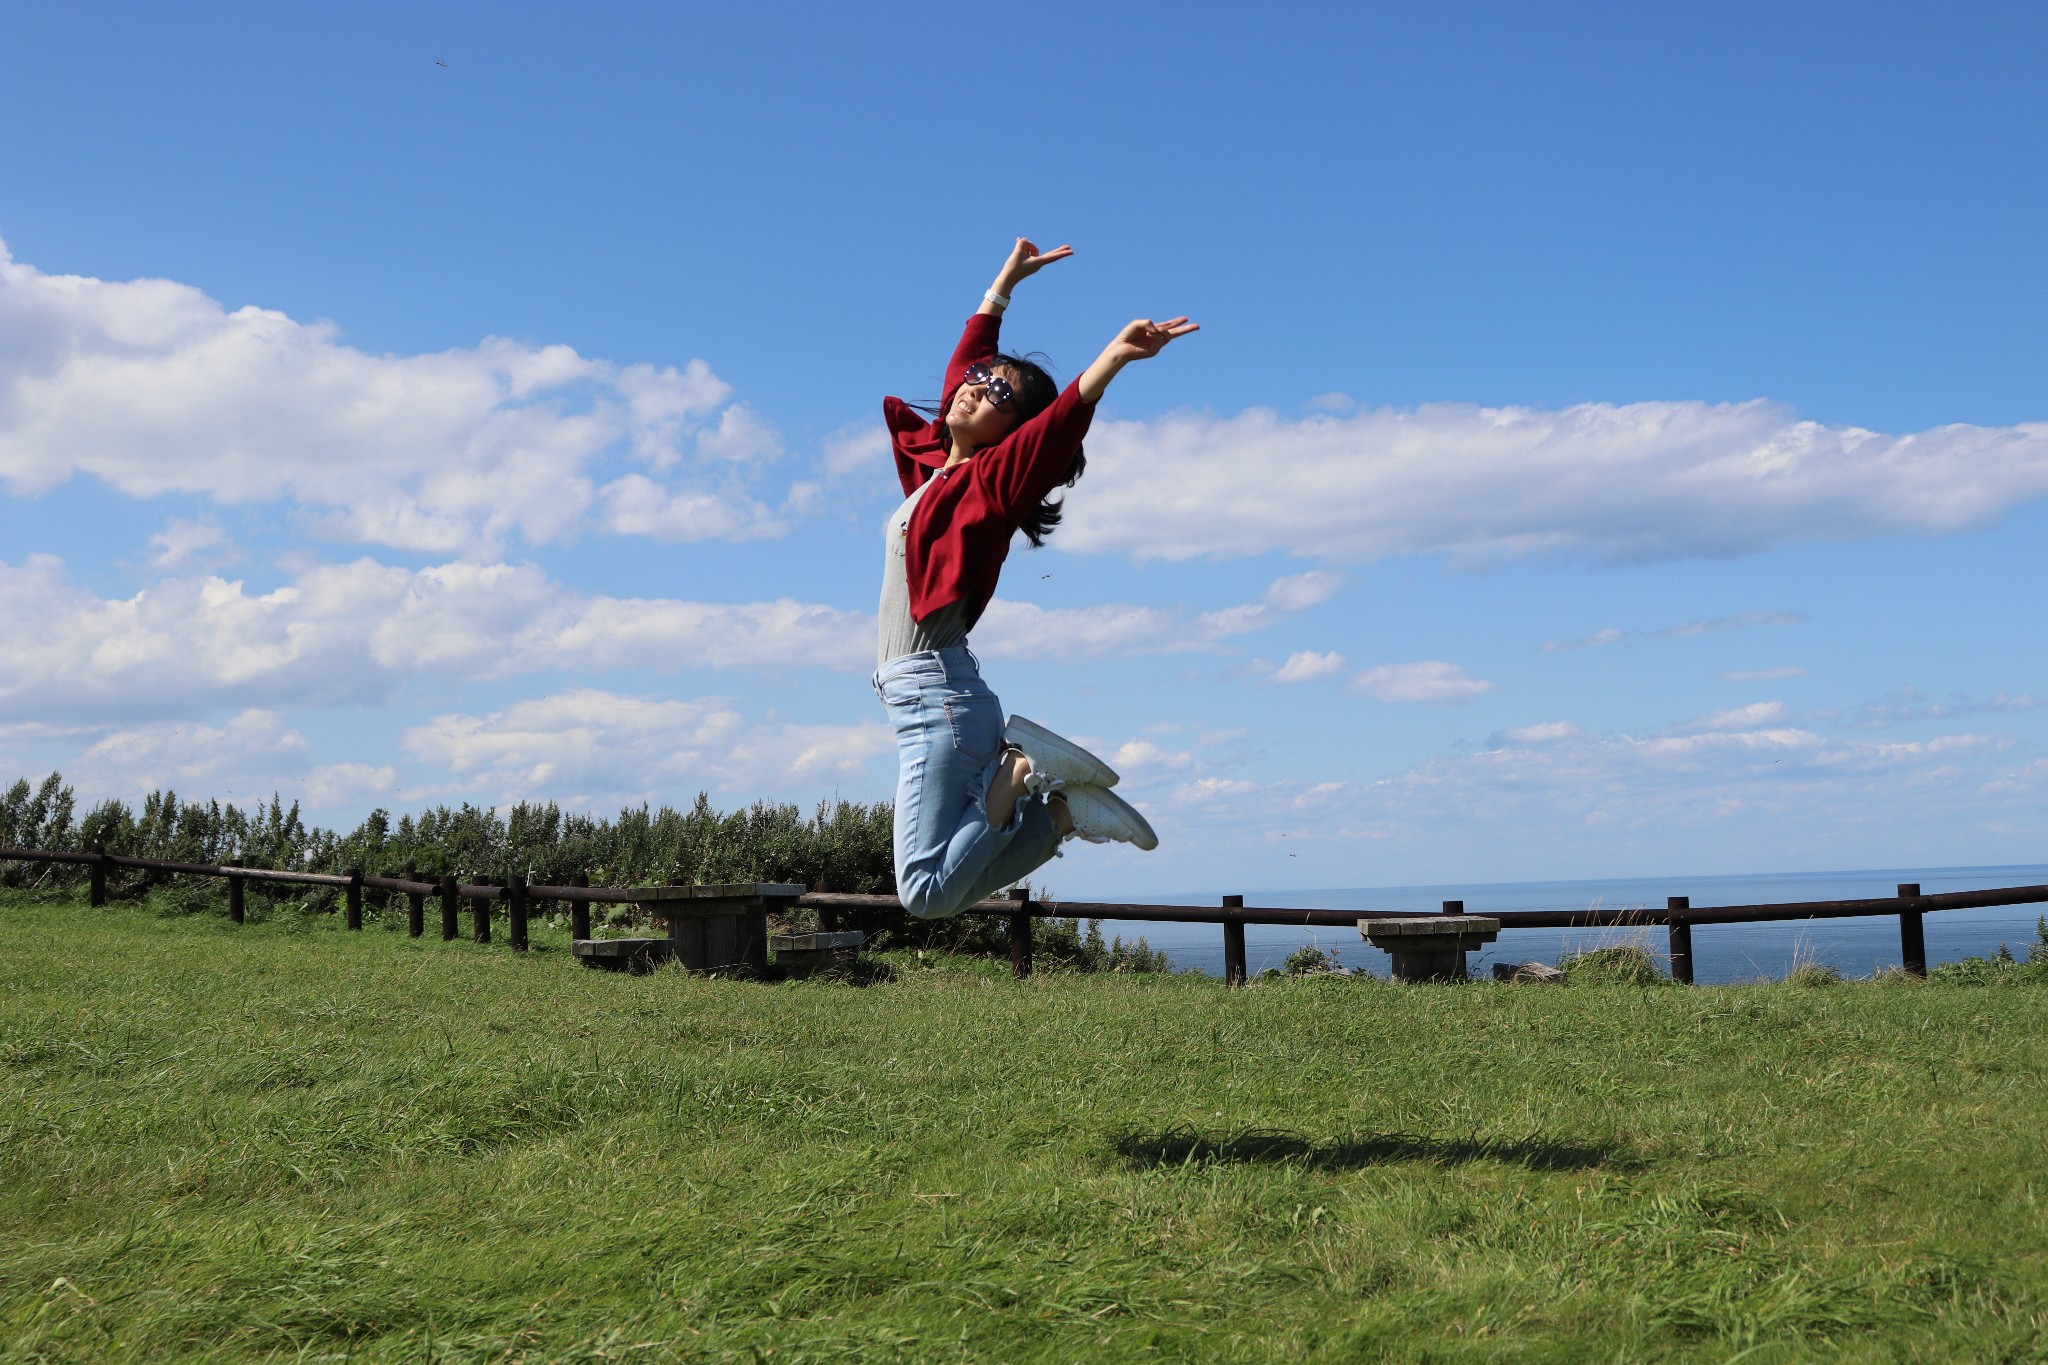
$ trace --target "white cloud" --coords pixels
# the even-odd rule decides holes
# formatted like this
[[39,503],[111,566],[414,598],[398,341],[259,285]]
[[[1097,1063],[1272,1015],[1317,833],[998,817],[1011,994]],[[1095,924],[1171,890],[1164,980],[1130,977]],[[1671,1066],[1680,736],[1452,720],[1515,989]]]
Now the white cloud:
[[743,402],[725,408],[715,428],[707,429],[698,438],[697,449],[707,457],[737,463],[746,463],[777,458],[782,454],[782,444],[779,432]]
[[991,602],[972,634],[975,650],[991,660],[1049,660],[1080,661],[1156,653],[1194,652],[1214,649],[1228,639],[1265,629],[1325,601],[1342,583],[1340,575],[1317,571],[1274,579],[1258,601],[1189,615],[1182,609],[1112,603],[1070,608],[1050,608],[999,598]]
[[173,517],[168,520],[162,530],[149,536],[149,567],[161,573],[169,573],[212,570],[234,564],[242,558],[239,549],[218,521],[209,517],[192,519]]
[[972,643],[977,654],[991,660],[1045,661],[1050,660],[1080,661],[1124,657],[1135,654],[1200,651],[1214,646],[1216,636],[1201,631],[1189,614],[1179,609],[1113,603],[1071,608],[1051,608],[1000,598],[991,601],[973,632]]
[[316,765],[308,771],[299,790],[306,807],[318,810],[363,810],[376,802],[386,800],[398,791],[398,775],[395,766],[352,763]]
[[1777,666],[1768,668],[1749,670],[1726,670],[1718,675],[1722,680],[1733,683],[1745,683],[1786,680],[1808,676],[1811,670],[1796,666]]
[[1237,557],[1276,551],[1350,563],[1405,553],[1444,553],[1463,563],[1546,556],[1632,562],[1741,555],[1801,540],[1944,534],[1989,526],[2014,507],[2048,494],[2048,422],[1998,428],[1952,425],[1901,436],[1803,421],[1780,403],[1586,404],[1558,411],[1450,404],[1287,419],[1261,408],[1226,417],[1185,411],[1146,422],[1097,422],[1088,439],[1102,454],[1061,533],[1065,549],[1152,558]]
[[[680,537],[775,534],[779,529],[745,491],[746,468],[780,450],[779,436],[745,405],[725,406],[731,391],[699,360],[682,367],[618,366],[559,345],[534,346],[499,338],[431,355],[377,355],[343,345],[330,322],[302,323],[275,311],[249,307],[230,311],[195,288],[164,280],[114,281],[44,274],[11,258],[0,243],[0,482],[14,496],[38,494],[81,474],[133,498],[185,492],[228,504],[290,502],[319,535],[434,553],[487,552],[516,538],[533,544],[567,540],[585,528],[601,500],[610,529]],[[613,455],[640,459],[659,473],[682,460],[685,443],[695,451],[688,480],[675,487],[639,480],[598,488],[599,464]]]
[[1655,630],[1655,636],[1670,638],[1688,638],[1762,625],[1775,626],[1802,624],[1807,619],[1804,614],[1776,611],[1750,611],[1724,617],[1683,623]]
[[[1451,749],[1375,781],[1257,780],[1199,767],[1190,779],[1155,791],[1146,808],[1166,848],[1241,885],[1281,884],[1300,869],[1390,868],[1387,872],[1351,871],[1353,880],[1519,880],[1550,876],[1589,877],[1686,870],[1759,871],[1773,868],[1937,864],[1968,859],[1977,847],[2020,851],[2048,814],[2048,760],[2018,753],[2010,735],[1962,733],[1906,743],[1830,738],[1764,713],[1757,729],[1672,727],[1643,735],[1593,732],[1560,720],[1505,730],[1474,749]],[[1945,819],[1928,821],[1930,805],[1939,805]]]
[[127,599],[104,599],[71,580],[53,556],[33,556],[18,568],[0,563],[0,620],[37,622],[0,652],[0,707],[46,720],[93,719],[104,721],[194,713],[222,706],[324,706],[386,702],[408,676],[422,671],[465,680],[562,669],[870,670],[874,627],[871,615],[787,600],[726,604],[589,595],[568,590],[533,565],[454,563],[414,570],[365,561],[314,568],[269,593],[251,593],[241,581],[202,576],[154,582]]
[[2048,700],[2029,694],[2010,694],[1999,692],[1988,698],[1975,698],[1962,694],[1953,694],[1945,701],[1936,701],[1923,689],[1905,687],[1885,697],[1860,704],[1846,722],[1853,728],[1880,729],[1912,722],[1998,712],[2028,712],[2048,704]]
[[890,469],[891,447],[887,430],[877,422],[863,422],[842,428],[828,436],[823,443],[823,462],[826,473],[836,478],[867,472],[881,477]]
[[1765,701],[1716,711],[1694,718],[1674,728],[1676,733],[1702,733],[1716,731],[1729,732],[1755,729],[1760,726],[1785,724],[1791,720],[1789,710],[1779,701]]
[[1617,643],[1626,638],[1627,633],[1617,628],[1609,627],[1597,631],[1590,635],[1571,641],[1548,641],[1541,646],[1541,652],[1551,653],[1601,647]]
[[[128,598],[103,598],[73,580],[57,558],[39,554],[14,567],[0,560],[0,620],[36,622],[0,652],[0,708],[46,721],[112,722],[202,713],[220,707],[316,707],[387,702],[413,674],[468,682],[541,672],[629,669],[868,673],[873,669],[875,625],[873,614],[787,599],[730,603],[588,594],[566,588],[535,565],[458,561],[414,570],[363,559],[311,568],[268,592],[251,592],[243,580],[199,574],[150,582]],[[1314,596],[1295,576],[1271,585],[1258,603],[1203,613],[1120,604],[1054,609],[997,600],[975,632],[976,648],[989,658],[1084,660],[1215,648],[1230,638],[1286,619],[1292,606]]]
[[1325,601],[1335,594],[1344,581],[1341,575],[1327,571],[1310,571],[1276,579],[1269,585],[1262,598],[1262,603],[1275,611],[1293,613],[1304,611]]
[[682,442],[696,420],[725,402],[731,395],[730,387],[716,377],[702,359],[694,359],[681,369],[659,369],[644,363],[623,367],[613,381],[613,386],[625,400],[630,414],[634,454],[657,470],[666,470],[682,457]]
[[[847,724],[807,724],[744,713],[732,699],[640,697],[592,689],[574,689],[511,704],[486,714],[443,714],[404,731],[398,754],[358,756],[344,762],[318,762],[329,745],[316,745],[278,709],[248,708],[216,724],[159,721],[114,728],[63,760],[60,767],[89,803],[103,793],[131,799],[164,788],[188,798],[247,805],[277,792],[327,819],[353,823],[373,804],[416,807],[427,802],[459,799],[501,804],[523,799],[554,800],[577,809],[602,809],[646,801],[676,803],[705,788],[747,800],[765,796],[803,796],[846,783],[864,791],[887,791],[894,735],[878,718]],[[0,739],[16,742],[11,760],[19,771],[39,770],[22,743],[37,738],[9,730]],[[401,758],[430,771],[407,776]]]
[[476,793],[495,801],[555,799],[586,807],[619,802],[672,800],[696,788],[727,789],[750,795],[805,790],[866,776],[871,761],[894,751],[893,732],[879,720],[845,724],[798,724],[770,719],[748,719],[725,698],[676,699],[625,695],[596,689],[578,689],[515,703],[488,715],[448,714],[407,730],[402,741],[411,759],[450,774],[449,790]]
[[1409,663],[1380,665],[1358,672],[1347,684],[1348,689],[1383,702],[1446,705],[1468,702],[1496,689],[1499,684],[1470,676],[1461,666],[1442,661],[1420,661]]
[[1776,626],[1800,624],[1807,619],[1805,614],[1758,610],[1707,620],[1692,621],[1647,631],[1625,630],[1609,626],[1577,640],[1545,642],[1539,652],[1549,653],[1573,651],[1607,646],[1644,635],[1660,638],[1689,638],[1758,626]]
[[303,734],[288,724],[281,712],[251,708],[217,724],[158,724],[117,729],[90,746],[66,771],[82,790],[116,792],[130,797],[156,790],[176,790],[188,799],[217,800],[239,804],[267,796],[279,782],[296,783],[310,771],[310,745]]
[[1202,762],[1194,750],[1170,748],[1149,740],[1136,739],[1103,750],[1107,759],[1123,781],[1135,787],[1143,787],[1174,774],[1187,772],[1199,768]]
[[639,474],[629,474],[612,481],[601,490],[600,526],[611,534],[645,536],[663,541],[690,542],[711,539],[748,540],[781,536],[787,528],[760,502],[709,491],[669,488]]
[[1295,651],[1271,674],[1271,681],[1281,684],[1292,684],[1323,679],[1340,673],[1345,665],[1344,657],[1336,652]]
[[1545,722],[1504,730],[1501,737],[1509,743],[1528,745],[1548,744],[1581,739],[1585,732],[1572,722]]

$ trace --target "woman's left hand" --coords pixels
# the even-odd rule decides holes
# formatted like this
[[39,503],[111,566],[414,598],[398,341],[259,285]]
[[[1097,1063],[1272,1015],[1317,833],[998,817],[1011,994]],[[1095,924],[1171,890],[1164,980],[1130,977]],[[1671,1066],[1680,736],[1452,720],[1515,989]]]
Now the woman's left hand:
[[1185,316],[1161,321],[1143,319],[1135,320],[1121,330],[1108,349],[1108,354],[1119,364],[1156,356],[1165,345],[1177,337],[1199,330],[1199,325],[1191,322]]
[[1125,326],[1078,380],[1080,396],[1090,403],[1099,401],[1111,381],[1125,364],[1157,355],[1173,339],[1199,330],[1198,326],[1184,316],[1161,321],[1138,319]]

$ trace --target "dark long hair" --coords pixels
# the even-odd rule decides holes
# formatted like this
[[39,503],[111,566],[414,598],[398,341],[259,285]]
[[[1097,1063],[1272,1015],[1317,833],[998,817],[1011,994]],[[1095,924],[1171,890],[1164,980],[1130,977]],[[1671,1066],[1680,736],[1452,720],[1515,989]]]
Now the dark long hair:
[[[1014,393],[1010,409],[1015,413],[1014,429],[1051,406],[1061,389],[1046,368],[1030,357],[998,353],[987,362],[992,367],[1010,371]],[[1020,526],[1034,548],[1040,547],[1063,518],[1063,500],[1047,498],[1022,519]],[[936,419],[935,429],[946,449],[951,452],[952,438],[943,417],[943,398],[940,404],[914,405]],[[1078,446],[1063,480],[1064,487],[1073,487],[1085,471],[1086,461],[1084,449]]]

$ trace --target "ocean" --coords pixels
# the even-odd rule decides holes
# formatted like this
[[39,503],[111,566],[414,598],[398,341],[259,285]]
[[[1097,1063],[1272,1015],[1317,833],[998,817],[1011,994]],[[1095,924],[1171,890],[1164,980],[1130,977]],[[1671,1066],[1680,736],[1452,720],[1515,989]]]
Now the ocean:
[[[1670,895],[1690,896],[1693,907],[1892,896],[1900,883],[1919,883],[1924,894],[2048,883],[2048,864],[1424,886],[1244,892],[1247,905],[1362,911],[1438,909],[1446,899],[1462,899],[1468,915],[1510,910],[1579,910],[1595,908],[1662,908]],[[1901,962],[1897,916],[1695,926],[1693,940],[1696,984],[1722,984],[1783,979],[1798,961],[1831,967],[1848,978],[1867,977]],[[1992,954],[2002,943],[2023,959],[2047,904],[1929,913],[1924,922],[1928,965]],[[1555,962],[1562,955],[1611,944],[1641,943],[1662,960],[1667,952],[1666,931],[1659,926],[1637,929],[1509,930],[1469,960],[1473,976],[1487,976],[1496,962]],[[1346,968],[1388,976],[1390,960],[1352,930],[1253,925],[1245,928],[1249,972],[1278,966],[1302,946],[1319,946]],[[1104,937],[1142,938],[1167,953],[1175,969],[1223,974],[1222,927],[1104,920]],[[1133,904],[1220,905],[1220,893],[1117,898]]]

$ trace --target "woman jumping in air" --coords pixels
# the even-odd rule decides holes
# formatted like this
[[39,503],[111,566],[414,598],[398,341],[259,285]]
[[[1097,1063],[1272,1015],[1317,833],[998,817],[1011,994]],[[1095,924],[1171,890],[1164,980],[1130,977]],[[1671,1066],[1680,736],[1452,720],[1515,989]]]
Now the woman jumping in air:
[[1156,355],[1172,339],[1198,329],[1185,318],[1128,323],[1077,380],[1061,391],[1041,366],[998,350],[1000,320],[1016,284],[1072,251],[1065,245],[1043,254],[1020,237],[948,363],[942,401],[927,413],[892,396],[883,403],[906,500],[888,522],[874,683],[895,728],[899,759],[894,835],[898,895],[909,914],[927,918],[951,916],[1047,863],[1065,837],[1128,842],[1149,851],[1158,841],[1143,816],[1109,789],[1119,777],[1094,754],[1019,716],[1005,723],[1000,702],[982,680],[966,636],[995,592],[1001,567],[1018,530],[1036,547],[1060,520],[1061,504],[1048,498],[1056,487],[1075,484],[1085,465],[1081,444],[1100,398],[1123,365]]

